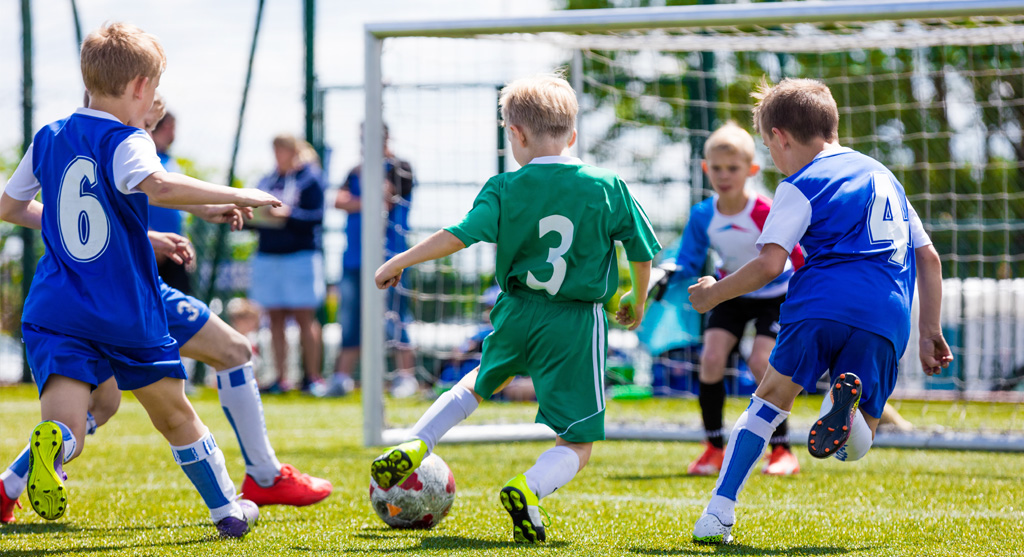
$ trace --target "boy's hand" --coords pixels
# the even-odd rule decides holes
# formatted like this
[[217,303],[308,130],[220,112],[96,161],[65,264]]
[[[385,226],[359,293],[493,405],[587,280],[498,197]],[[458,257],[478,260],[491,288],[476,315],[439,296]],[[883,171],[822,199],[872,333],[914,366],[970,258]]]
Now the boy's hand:
[[156,255],[169,259],[180,265],[192,262],[195,256],[194,248],[188,239],[180,235],[173,233],[166,233],[154,231],[149,231],[148,236]]
[[382,290],[395,286],[399,284],[403,269],[394,267],[391,260],[379,267],[375,274],[375,281],[378,288]]
[[265,206],[280,207],[284,204],[273,195],[254,188],[246,188],[244,189],[236,189],[236,198],[235,205],[239,207],[260,207]]
[[644,315],[646,299],[642,302],[637,300],[636,294],[631,290],[622,296],[619,303],[619,307],[615,316],[618,323],[627,327],[631,331],[637,329],[641,323]]
[[241,230],[245,219],[249,219],[253,218],[253,214],[252,209],[248,207],[242,208],[229,204],[222,204],[220,205],[206,205],[198,216],[208,222],[216,224],[230,224],[231,230],[236,231]]
[[693,308],[700,313],[705,313],[717,305],[712,296],[711,288],[717,281],[714,277],[708,276],[699,278],[698,282],[692,285],[688,288],[689,296],[689,300]]
[[919,341],[919,356],[923,370],[926,375],[935,375],[941,372],[941,368],[947,368],[953,359],[950,348],[940,332],[932,335],[921,334]]

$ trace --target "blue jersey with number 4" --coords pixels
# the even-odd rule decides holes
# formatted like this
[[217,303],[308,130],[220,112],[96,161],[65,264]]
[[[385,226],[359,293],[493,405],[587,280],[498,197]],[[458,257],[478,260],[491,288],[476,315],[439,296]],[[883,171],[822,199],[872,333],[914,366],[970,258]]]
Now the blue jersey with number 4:
[[147,236],[148,197],[140,192],[126,193],[119,190],[114,179],[115,150],[130,136],[145,132],[112,119],[77,113],[66,119],[57,121],[41,129],[35,136],[32,148],[32,170],[40,185],[44,203],[42,230],[45,252],[39,262],[24,309],[23,321],[68,335],[126,347],[145,347],[165,344],[170,338],[159,291],[155,258]]
[[910,313],[916,274],[911,227],[913,209],[908,204],[903,187],[891,172],[875,159],[849,149],[837,148],[822,152],[809,164],[792,175],[779,186],[763,232],[756,243],[759,248],[771,242],[790,250],[798,240],[806,252],[806,262],[791,278],[787,298],[781,309],[780,323],[784,324],[812,318],[829,319],[869,331],[891,339],[898,355],[905,351],[910,329]]

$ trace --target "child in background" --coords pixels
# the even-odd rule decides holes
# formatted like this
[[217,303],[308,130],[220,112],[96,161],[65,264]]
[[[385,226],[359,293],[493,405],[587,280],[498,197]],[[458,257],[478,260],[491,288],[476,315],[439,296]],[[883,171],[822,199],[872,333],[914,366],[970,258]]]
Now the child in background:
[[496,276],[502,291],[491,313],[495,331],[484,340],[480,367],[438,398],[411,431],[413,439],[385,452],[371,464],[371,476],[384,490],[398,484],[415,470],[445,432],[472,413],[481,400],[504,388],[516,375],[529,374],[534,380],[539,406],[537,420],[556,431],[556,446],[541,454],[532,468],[508,481],[498,494],[512,520],[514,541],[536,543],[546,539],[538,501],[568,483],[588,463],[594,441],[604,440],[604,367],[608,333],[603,305],[613,297],[618,287],[615,241],[622,241],[629,261],[633,290],[622,297],[616,318],[634,330],[642,320],[651,264],[660,247],[646,216],[619,176],[568,156],[576,138],[575,121],[578,106],[574,91],[560,75],[547,75],[513,81],[502,90],[499,103],[514,157],[523,168],[489,179],[461,224],[440,231],[377,269],[376,284],[382,289],[398,284],[404,269],[421,262],[444,257],[480,241],[497,243]]
[[799,240],[807,253],[806,263],[791,278],[789,291],[780,313],[781,330],[765,374],[746,411],[737,420],[711,500],[694,527],[693,542],[714,544],[731,543],[737,497],[776,426],[788,417],[796,396],[805,389],[813,392],[817,380],[827,369],[834,380],[807,442],[812,457],[854,461],[863,458],[870,448],[883,408],[896,383],[899,361],[909,340],[911,307],[916,277],[920,304],[920,360],[926,374],[936,374],[953,360],[940,328],[941,262],[897,178],[878,161],[838,144],[839,111],[828,87],[810,79],[786,79],[773,87],[764,82],[755,96],[754,123],[776,166],[788,178],[778,186],[773,206],[757,244],[759,256],[720,281],[706,275],[689,288],[692,307],[703,313],[726,301],[764,286],[782,273]]
[[[702,166],[714,190],[715,194],[692,208],[676,260],[676,276],[691,277],[702,275],[709,247],[720,257],[714,273],[720,279],[735,271],[758,255],[755,245],[771,206],[769,198],[750,192],[745,186],[747,179],[758,172],[759,166],[754,163],[755,145],[749,133],[730,121],[711,134],[705,143]],[[724,374],[728,358],[737,345],[748,322],[754,321],[756,336],[747,362],[754,377],[759,381],[763,375],[779,329],[779,307],[785,299],[790,277],[803,263],[802,250],[797,245],[779,276],[760,288],[721,304],[708,313],[700,361],[698,397],[706,436],[705,451],[687,467],[690,475],[713,475],[720,471],[724,457],[723,411],[726,397]],[[790,447],[787,420],[782,420],[770,439],[771,450],[762,471],[767,474],[788,475],[799,472],[799,464]]]
[[[141,121],[152,105],[167,59],[157,39],[130,24],[112,23],[90,34],[81,46],[81,67],[91,106],[40,129],[0,198],[0,219],[41,230],[46,250],[40,261],[23,312],[23,340],[40,395],[42,421],[30,435],[29,500],[34,510],[49,521],[61,517],[69,506],[63,465],[78,455],[83,447],[91,390],[98,385],[97,376],[111,368],[120,389],[132,391],[171,446],[173,456],[200,493],[222,537],[243,537],[251,531],[259,514],[254,503],[237,499],[219,447],[184,395],[184,370],[161,303],[154,254],[147,235],[148,201],[165,205],[234,204],[242,208],[281,204],[279,200],[262,192],[219,186],[164,171],[149,135],[127,123]],[[33,201],[41,189],[46,206]]]

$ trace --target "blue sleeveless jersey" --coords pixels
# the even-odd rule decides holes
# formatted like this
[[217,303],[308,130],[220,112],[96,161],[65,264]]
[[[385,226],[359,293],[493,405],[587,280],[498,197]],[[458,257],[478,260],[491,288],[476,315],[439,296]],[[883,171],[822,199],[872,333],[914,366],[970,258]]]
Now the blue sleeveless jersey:
[[146,132],[109,119],[79,114],[43,127],[34,137],[32,169],[40,184],[43,198],[42,235],[46,250],[39,262],[24,309],[23,321],[68,335],[126,347],[145,347],[161,345],[171,341],[158,287],[155,257],[147,236],[148,198],[142,193],[123,194],[115,186],[113,164],[115,150],[129,136]]
[[770,216],[758,244],[776,243],[787,247],[786,231],[795,236],[805,224],[806,228],[798,239],[806,253],[805,264],[795,272],[790,281],[788,296],[781,309],[780,323],[784,324],[812,318],[833,320],[878,334],[891,340],[898,356],[903,354],[909,338],[910,314],[916,275],[914,247],[910,232],[910,214],[904,188],[890,171],[869,156],[847,149],[825,151],[779,186]]

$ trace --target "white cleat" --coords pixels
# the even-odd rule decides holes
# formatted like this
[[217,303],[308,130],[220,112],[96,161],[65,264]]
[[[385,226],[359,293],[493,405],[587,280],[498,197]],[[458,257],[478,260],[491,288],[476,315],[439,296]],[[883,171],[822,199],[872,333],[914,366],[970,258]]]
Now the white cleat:
[[733,542],[733,537],[731,533],[732,524],[728,525],[723,524],[717,516],[705,512],[698,520],[695,525],[692,539],[694,543],[703,544],[729,544]]

